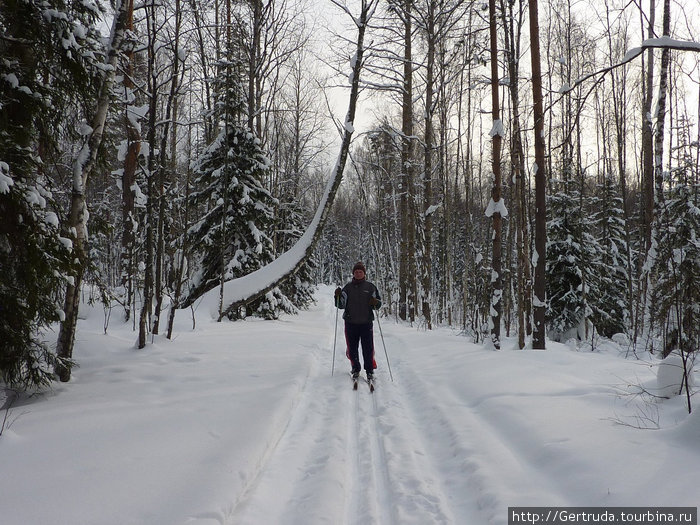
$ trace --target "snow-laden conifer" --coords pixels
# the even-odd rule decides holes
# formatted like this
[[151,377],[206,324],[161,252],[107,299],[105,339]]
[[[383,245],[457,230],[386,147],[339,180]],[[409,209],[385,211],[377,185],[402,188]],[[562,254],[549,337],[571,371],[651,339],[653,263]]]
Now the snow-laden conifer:
[[205,292],[228,280],[245,275],[272,261],[272,241],[268,234],[272,221],[272,206],[274,199],[260,181],[269,168],[269,162],[262,150],[258,139],[251,133],[232,122],[223,126],[218,136],[202,153],[192,167],[195,174],[194,189],[189,198],[199,218],[188,231],[195,263],[193,267],[198,268],[190,283],[186,303],[191,303]]
[[607,337],[623,332],[628,314],[625,300],[629,279],[626,262],[627,247],[622,199],[614,182],[610,177],[606,177],[603,183],[598,186],[597,195],[588,200],[590,204],[594,242],[592,246],[595,255],[589,262],[591,269],[590,273],[587,299],[591,309],[591,320],[598,333]]
[[586,315],[586,305],[584,299],[584,268],[587,248],[583,241],[584,231],[578,190],[574,189],[572,183],[563,183],[560,191],[552,193],[547,200],[548,219],[547,224],[546,264],[547,286],[547,318],[550,336],[554,340],[564,340],[575,334]]
[[69,364],[69,359],[62,360],[42,337],[41,330],[63,319],[61,290],[69,279],[75,256],[72,242],[61,231],[61,206],[55,199],[60,167],[64,140],[76,140],[83,132],[82,126],[73,124],[80,118],[81,103],[93,93],[96,79],[97,41],[95,28],[98,6],[90,1],[75,3],[58,0],[0,2],[0,138],[0,270],[2,274],[0,281],[0,376],[12,386],[27,387],[49,384],[55,364]]
[[675,348],[687,353],[697,352],[700,347],[700,209],[697,198],[697,188],[685,182],[679,182],[670,191],[661,212],[659,233],[658,252],[654,269],[657,280],[651,301],[655,306],[653,313],[654,328],[665,340],[665,355]]

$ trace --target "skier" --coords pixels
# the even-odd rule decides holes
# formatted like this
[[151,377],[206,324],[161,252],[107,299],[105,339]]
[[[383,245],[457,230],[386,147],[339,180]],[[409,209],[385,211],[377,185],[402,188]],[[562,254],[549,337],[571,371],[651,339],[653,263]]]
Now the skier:
[[361,368],[358,349],[361,341],[364,367],[368,382],[372,382],[374,370],[377,366],[374,357],[373,325],[374,315],[373,310],[378,310],[381,306],[381,298],[375,285],[366,280],[366,268],[362,262],[357,262],[353,267],[353,279],[342,288],[338,287],[335,291],[335,306],[340,309],[344,309],[345,333],[347,346],[346,355],[350,361],[352,367],[351,371],[353,379],[357,380]]

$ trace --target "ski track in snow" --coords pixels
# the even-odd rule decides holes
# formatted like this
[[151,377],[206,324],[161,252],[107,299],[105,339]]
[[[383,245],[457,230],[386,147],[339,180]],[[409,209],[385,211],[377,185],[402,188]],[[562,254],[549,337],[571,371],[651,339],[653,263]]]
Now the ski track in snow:
[[[12,407],[0,397],[8,418],[0,442],[4,477],[0,475],[0,525],[322,525],[506,525],[508,506],[580,507],[585,506],[697,506],[699,410],[688,416],[684,398],[651,403],[637,393],[658,386],[656,360],[621,360],[625,350],[615,345],[598,352],[579,351],[553,342],[549,352],[490,351],[446,327],[428,331],[384,320],[375,340],[378,365],[375,393],[364,380],[352,391],[342,325],[332,304],[333,287],[323,286],[310,310],[276,321],[207,322],[197,329],[185,318],[174,341],[154,336],[147,351],[135,351],[131,325],[117,325],[112,335],[105,335],[102,308],[86,308],[75,356],[83,363],[72,380],[38,396],[21,397]],[[661,429],[643,432],[624,423],[655,416]],[[395,378],[391,381],[383,341],[387,348]]]
[[[489,430],[474,413],[471,428],[455,428],[447,411],[471,412],[471,408],[427,380],[399,360],[397,370],[402,381],[391,382],[385,367],[378,369],[375,392],[371,393],[366,382],[361,379],[355,392],[346,372],[345,349],[339,342],[336,348],[335,374],[330,378],[332,335],[326,343],[315,348],[312,366],[289,415],[289,420],[277,442],[267,452],[256,474],[222,522],[226,525],[267,523],[304,524],[373,524],[390,525],[474,523],[503,523],[503,501],[498,501],[496,487],[484,472],[488,460],[477,455],[479,440],[499,441],[498,433]],[[517,474],[522,462],[512,455],[506,443],[502,443],[503,454]],[[322,303],[325,322],[332,324],[333,306]],[[407,342],[390,335],[392,346],[399,348]],[[535,471],[527,471],[523,476],[537,476]],[[449,436],[450,447],[445,448],[445,436]],[[378,352],[382,341],[376,341]]]
[[[385,320],[375,340],[378,365],[374,394],[363,379],[353,392],[341,323],[332,304],[332,287],[322,287],[314,306],[289,320],[211,323],[193,330],[186,319],[176,342],[155,339],[147,352],[134,352],[131,328],[126,325],[106,340],[100,310],[92,310],[78,348],[84,367],[76,371],[74,381],[36,399],[24,399],[6,425],[0,444],[6,476],[0,477],[3,499],[1,525],[64,523],[78,525],[506,525],[508,506],[694,506],[698,496],[693,477],[700,463],[697,447],[700,419],[685,415],[684,399],[668,400],[658,410],[664,427],[655,433],[617,425],[611,416],[640,417],[651,411],[647,401],[615,401],[616,392],[636,394],[638,385],[650,388],[659,381],[650,363],[621,361],[618,349],[585,354],[554,343],[550,352],[491,352],[446,328],[426,331]],[[391,381],[383,342],[390,358],[395,381]]]
[[[428,382],[408,364],[404,365],[399,356],[397,370],[402,379],[402,384],[411,386],[401,388],[401,399],[406,401],[404,407],[397,407],[408,412],[404,417],[412,422],[412,426],[405,426],[402,431],[412,428],[418,433],[415,437],[420,443],[423,449],[416,449],[416,454],[426,454],[429,458],[427,466],[421,467],[423,472],[432,467],[437,485],[437,491],[448,504],[442,506],[452,513],[437,516],[432,523],[485,523],[504,524],[508,522],[503,510],[513,503],[502,501],[503,480],[498,479],[492,465],[498,463],[499,467],[496,472],[508,472],[509,477],[521,478],[522,493],[527,493],[527,486],[550,487],[549,495],[556,504],[565,505],[564,498],[559,497],[557,488],[544,478],[527,459],[527,451],[518,451],[518,436],[512,436],[512,441],[473,409],[473,404],[462,399],[449,389]],[[393,346],[400,347],[408,343],[404,339],[391,337]],[[480,451],[480,443],[488,443],[489,457]],[[497,457],[493,457],[493,449],[498,451]],[[455,425],[454,421],[460,421],[460,426]]]

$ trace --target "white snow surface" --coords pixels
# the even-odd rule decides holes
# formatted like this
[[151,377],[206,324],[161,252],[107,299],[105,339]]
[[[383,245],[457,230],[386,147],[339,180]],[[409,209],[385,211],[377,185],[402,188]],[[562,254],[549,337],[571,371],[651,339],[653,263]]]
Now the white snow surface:
[[[69,383],[55,385],[51,391],[15,402],[10,411],[0,439],[0,513],[2,525],[53,524],[87,525],[342,524],[506,524],[508,506],[697,506],[697,473],[700,469],[700,408],[688,416],[682,396],[660,401],[633,395],[656,387],[656,358],[624,358],[628,350],[608,340],[587,351],[548,341],[546,351],[519,350],[506,338],[500,351],[489,350],[448,329],[422,331],[382,318],[381,326],[394,380],[390,379],[382,340],[376,323],[377,390],[372,395],[364,382],[356,392],[351,390],[340,321],[333,361],[336,312],[332,304],[332,287],[323,286],[312,309],[274,321],[252,320],[218,323],[203,313],[192,330],[190,316],[178,311],[174,340],[158,337],[143,350],[135,350],[132,325],[117,322],[115,313],[105,336],[102,309],[83,306],[74,356],[80,364]],[[658,426],[658,430],[642,430],[637,426]]]

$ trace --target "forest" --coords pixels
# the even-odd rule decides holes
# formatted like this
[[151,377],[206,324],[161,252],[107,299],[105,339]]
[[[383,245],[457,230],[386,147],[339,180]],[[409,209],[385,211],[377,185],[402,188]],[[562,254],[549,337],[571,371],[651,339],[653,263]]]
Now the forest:
[[600,337],[624,341],[632,357],[640,349],[666,355],[677,350],[689,367],[700,344],[700,211],[697,192],[700,173],[700,32],[696,0],[581,0],[357,0],[243,0],[111,0],[13,0],[0,3],[0,374],[5,385],[27,389],[70,380],[81,301],[103,304],[106,332],[110,319],[131,322],[140,349],[156,334],[171,336],[174,315],[188,316],[202,296],[266,266],[294,247],[323,206],[312,244],[290,271],[243,301],[219,304],[218,319],[273,318],[308,307],[316,284],[346,282],[354,262],[362,259],[384,299],[384,315],[422,330],[451,325],[471,340],[499,347],[504,337],[517,338],[519,348],[546,349],[546,341],[580,340],[594,349]]

